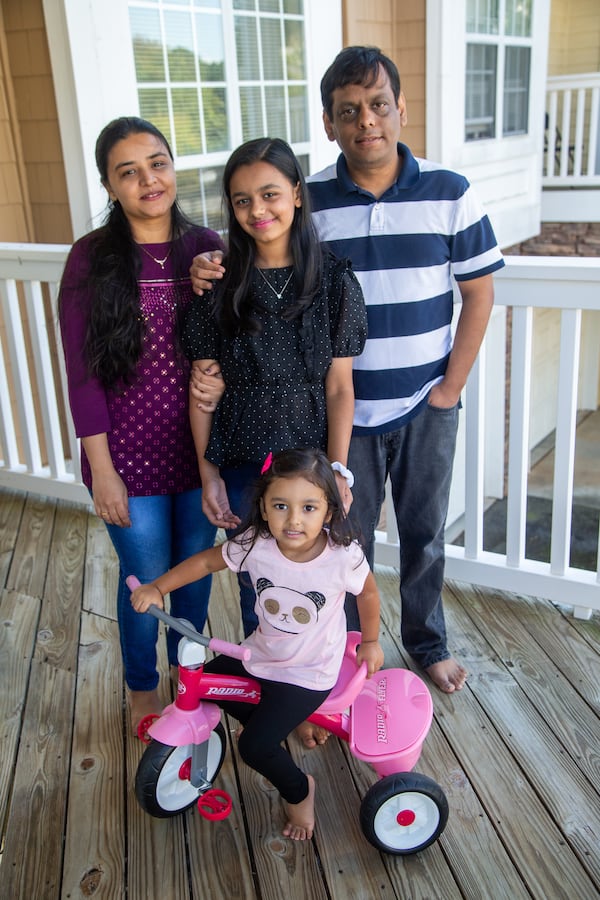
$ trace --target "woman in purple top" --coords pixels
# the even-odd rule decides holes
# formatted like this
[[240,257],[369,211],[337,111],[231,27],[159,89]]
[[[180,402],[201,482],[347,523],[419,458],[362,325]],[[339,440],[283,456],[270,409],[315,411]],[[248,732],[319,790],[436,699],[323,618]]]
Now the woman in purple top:
[[[121,117],[106,125],[96,143],[96,163],[110,200],[105,224],[75,243],[67,260],[60,288],[59,309],[72,415],[82,447],[82,477],[92,496],[96,513],[103,518],[120,562],[117,607],[121,644],[133,729],[145,715],[160,711],[156,659],[157,621],[138,615],[131,608],[125,577],[132,573],[146,583],[187,557],[213,544],[216,530],[202,514],[199,473],[188,417],[189,365],[180,350],[180,320],[192,296],[188,268],[196,253],[223,248],[218,234],[192,224],[183,214],[176,201],[176,181],[170,144],[156,127],[142,119]],[[171,600],[173,614],[191,620],[201,631],[205,622],[210,586],[207,579],[173,592]],[[224,388],[216,365],[206,367],[203,379],[205,411],[213,411]],[[169,664],[176,667],[178,634],[167,635]]]

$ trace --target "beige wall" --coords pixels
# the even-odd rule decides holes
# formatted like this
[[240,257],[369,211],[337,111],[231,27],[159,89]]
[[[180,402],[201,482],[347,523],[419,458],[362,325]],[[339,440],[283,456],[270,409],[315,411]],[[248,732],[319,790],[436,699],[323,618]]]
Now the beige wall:
[[58,122],[44,22],[42,0],[0,0],[0,187],[0,240],[51,243],[69,243],[72,239],[72,233]]
[[549,76],[596,72],[600,71],[600,0],[552,0],[550,30],[549,57]]
[[408,124],[403,131],[402,137],[416,156],[425,156],[425,32],[426,0],[343,0],[343,41],[345,46],[356,44],[376,45],[397,64],[401,77],[402,88],[407,101]]

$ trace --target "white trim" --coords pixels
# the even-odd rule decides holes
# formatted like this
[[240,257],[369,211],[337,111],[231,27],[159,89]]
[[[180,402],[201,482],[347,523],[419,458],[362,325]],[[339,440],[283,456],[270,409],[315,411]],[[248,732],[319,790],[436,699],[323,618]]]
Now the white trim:
[[99,133],[106,123],[117,116],[138,114],[138,106],[127,4],[119,0],[43,0],[48,39],[58,112],[73,230],[76,239],[99,223],[106,206],[106,193],[100,185],[94,159],[94,146]]

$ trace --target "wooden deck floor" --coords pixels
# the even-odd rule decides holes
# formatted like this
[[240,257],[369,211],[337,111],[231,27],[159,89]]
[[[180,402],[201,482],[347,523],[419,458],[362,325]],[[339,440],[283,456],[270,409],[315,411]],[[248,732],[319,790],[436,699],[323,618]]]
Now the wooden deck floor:
[[[127,897],[131,900],[213,900],[217,898],[331,898],[335,900],[385,898],[524,898],[590,900],[600,894],[600,620],[577,621],[546,603],[448,583],[445,600],[452,647],[471,669],[467,688],[454,698],[434,692],[435,719],[417,768],[443,785],[450,803],[449,824],[438,843],[413,857],[383,857],[364,840],[357,821],[360,799],[373,777],[367,768],[350,760],[335,738],[314,752],[293,748],[318,781],[317,831],[311,844],[295,844],[280,837],[281,813],[274,789],[228,754],[219,783],[234,797],[234,811],[223,823],[208,823],[192,812],[171,820],[153,820],[138,808],[131,787],[142,745],[128,737],[117,632],[112,603],[116,574],[115,561],[102,526],[82,508],[29,495],[0,490],[1,690],[0,820],[2,824],[0,898],[30,900]],[[407,664],[398,640],[397,572],[383,568],[376,575],[384,598],[383,641],[388,666]],[[218,579],[211,604],[211,628],[221,636],[236,639],[236,601],[228,578]]]

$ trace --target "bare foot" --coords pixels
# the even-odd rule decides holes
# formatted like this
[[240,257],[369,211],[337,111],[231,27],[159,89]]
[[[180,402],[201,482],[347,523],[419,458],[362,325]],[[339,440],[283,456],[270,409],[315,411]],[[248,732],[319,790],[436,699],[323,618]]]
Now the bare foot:
[[288,820],[283,830],[283,835],[293,840],[309,840],[313,837],[314,823],[314,809],[315,787],[314,779],[311,775],[307,775],[309,790],[307,797],[298,804],[292,804],[288,803],[284,804],[288,818]]
[[450,657],[432,665],[425,669],[426,672],[440,690],[446,693],[450,693],[462,689],[465,683],[468,673],[466,669],[454,658]]
[[163,706],[159,699],[158,691],[155,689],[150,691],[137,691],[129,690],[128,694],[132,731],[135,737],[137,734],[138,725],[146,716],[154,714],[159,715],[162,711]]
[[296,727],[295,732],[305,748],[309,749],[313,749],[318,745],[323,745],[328,740],[330,733],[325,729],[306,721]]

